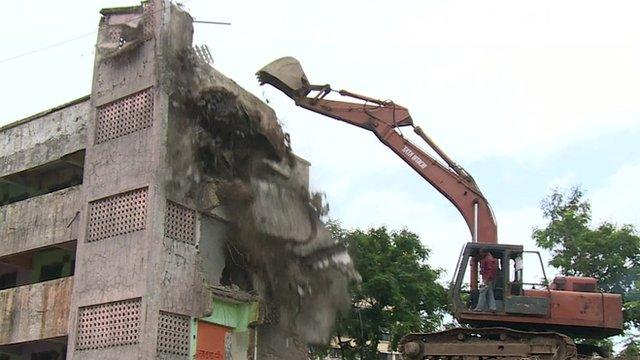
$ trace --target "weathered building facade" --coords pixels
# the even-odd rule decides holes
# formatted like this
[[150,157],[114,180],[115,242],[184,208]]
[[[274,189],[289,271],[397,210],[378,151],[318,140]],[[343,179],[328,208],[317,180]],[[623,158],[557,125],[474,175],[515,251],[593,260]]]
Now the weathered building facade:
[[[212,247],[211,241],[198,250],[200,233],[222,240],[226,226],[224,220],[203,214],[168,199],[154,211],[148,189],[157,179],[153,177],[152,128],[162,122],[149,113],[151,125],[145,133],[134,134],[96,150],[90,138],[93,104],[88,96],[4,127],[0,129],[0,240],[0,359],[82,359],[223,358],[225,349],[240,358],[251,355],[252,329],[248,326],[258,324],[258,299],[240,291],[228,291],[217,287],[225,261],[223,253]],[[207,283],[195,278],[200,271],[194,262],[205,260],[207,266],[217,279]],[[143,162],[151,162],[144,173],[134,172]],[[130,177],[122,177],[123,168],[130,169]],[[108,186],[98,180],[107,173]],[[112,161],[109,156],[121,156],[119,161]],[[94,150],[92,159],[86,156]]]
[[[104,10],[99,35],[102,54],[97,56],[91,95],[4,127],[0,131],[0,353],[0,359],[124,359],[187,358],[216,359],[233,354],[251,356],[253,337],[249,325],[256,323],[258,312],[256,299],[241,292],[227,294],[224,290],[207,287],[218,285],[225,261],[221,245],[198,247],[203,232],[210,240],[224,236],[224,220],[198,213],[189,198],[173,199],[165,192],[166,152],[168,133],[168,95],[160,89],[157,75],[158,59],[163,50],[159,38],[169,42],[167,31],[171,7],[162,2],[148,2],[139,7]],[[203,281],[198,261],[207,261],[212,282]],[[126,31],[134,33],[132,44],[128,43]]]
[[[267,330],[279,315],[266,310],[255,279],[243,282],[243,272],[227,242],[233,210],[225,209],[219,198],[221,182],[196,160],[202,151],[201,127],[193,126],[193,109],[180,105],[194,96],[180,86],[193,85],[191,80],[180,82],[182,69],[197,78],[202,70],[181,68],[195,62],[206,68],[205,60],[184,49],[191,48],[191,18],[181,10],[164,0],[151,0],[136,7],[103,10],[99,31],[91,95],[0,128],[0,360],[37,359],[233,359],[280,358],[277,348],[297,342],[281,332]],[[272,110],[214,70],[207,68],[208,85],[230,95],[242,115],[256,121],[275,151],[267,156],[272,159],[287,151]],[[271,167],[287,186],[308,189],[308,163],[299,160],[283,169],[275,160]],[[258,181],[254,187],[282,194],[280,189]],[[260,326],[265,326],[265,345],[261,344]],[[292,291],[302,297],[304,286],[300,285]],[[301,346],[286,353],[302,355]],[[301,212],[286,215],[290,223]],[[217,138],[206,139],[215,146]],[[301,247],[296,253],[310,252]],[[269,231],[280,231],[275,225]],[[303,231],[301,237],[311,238]]]

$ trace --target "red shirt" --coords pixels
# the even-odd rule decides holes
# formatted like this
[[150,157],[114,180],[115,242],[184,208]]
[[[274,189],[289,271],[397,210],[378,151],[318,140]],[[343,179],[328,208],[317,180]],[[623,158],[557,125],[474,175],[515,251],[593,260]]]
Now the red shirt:
[[480,272],[484,281],[486,282],[493,281],[496,276],[497,266],[497,262],[495,258],[489,253],[487,253],[484,258],[480,259]]

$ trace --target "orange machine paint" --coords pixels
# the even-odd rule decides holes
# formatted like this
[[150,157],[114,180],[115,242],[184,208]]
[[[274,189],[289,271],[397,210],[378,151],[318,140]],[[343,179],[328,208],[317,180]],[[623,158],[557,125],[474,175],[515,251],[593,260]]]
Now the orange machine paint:
[[197,326],[197,338],[195,360],[225,359],[225,340],[226,336],[230,331],[230,329],[225,327],[200,321]]

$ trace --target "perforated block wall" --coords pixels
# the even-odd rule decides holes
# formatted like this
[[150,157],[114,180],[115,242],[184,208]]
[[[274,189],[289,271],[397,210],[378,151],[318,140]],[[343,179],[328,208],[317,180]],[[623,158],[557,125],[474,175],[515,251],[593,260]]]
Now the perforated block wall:
[[165,236],[174,240],[183,242],[194,245],[196,241],[195,227],[196,213],[195,211],[186,207],[171,201],[167,201],[165,217]]
[[147,200],[148,188],[143,188],[115,195],[94,201],[89,204],[89,212],[87,242],[91,242],[144,229],[146,225]]
[[108,32],[109,40],[114,43],[119,43],[122,38],[122,32],[121,28],[113,26],[104,27],[104,28],[100,30]]
[[100,349],[118,346],[132,345],[139,343],[140,328],[141,298],[133,299],[83,307],[79,308],[76,346],[76,350],[85,350]]
[[189,343],[190,335],[190,318],[186,316],[160,311],[158,330],[157,352],[161,354],[167,354],[188,358],[190,347]]
[[153,37],[154,33],[154,26],[156,13],[160,10],[156,10],[154,5],[155,1],[149,1],[144,3],[143,4],[143,12],[144,28],[143,28],[145,36],[149,38]]
[[101,106],[97,108],[95,143],[97,144],[129,134],[152,126],[153,114],[153,98],[152,87],[138,92]]

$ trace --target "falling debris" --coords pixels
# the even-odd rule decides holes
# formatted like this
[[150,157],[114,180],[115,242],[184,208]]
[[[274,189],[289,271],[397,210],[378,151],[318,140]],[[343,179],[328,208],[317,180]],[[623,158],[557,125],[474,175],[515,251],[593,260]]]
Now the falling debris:
[[[114,20],[110,17],[104,17],[101,26],[101,31],[99,31],[99,38],[97,46],[98,53],[104,58],[115,57],[127,52],[133,51],[152,36],[153,30],[149,18],[133,13],[132,14],[122,15],[125,19],[118,18]],[[103,9],[102,14],[109,15],[110,13],[107,9]]]
[[[255,292],[266,304],[265,325],[262,329],[264,356],[274,358],[306,358],[305,343],[327,343],[337,313],[349,305],[348,285],[359,278],[345,249],[335,241],[321,219],[327,209],[320,196],[308,192],[307,163],[293,154],[273,110],[196,56],[190,46],[179,47],[176,42],[172,57],[166,59],[164,80],[170,90],[170,110],[174,137],[168,146],[172,173],[167,176],[167,188],[172,192],[199,199],[199,211],[230,221],[232,232],[228,242],[239,268],[244,269],[249,282],[237,285],[249,292]],[[174,15],[173,32],[190,34],[192,30],[189,16],[183,12],[181,17]]]

